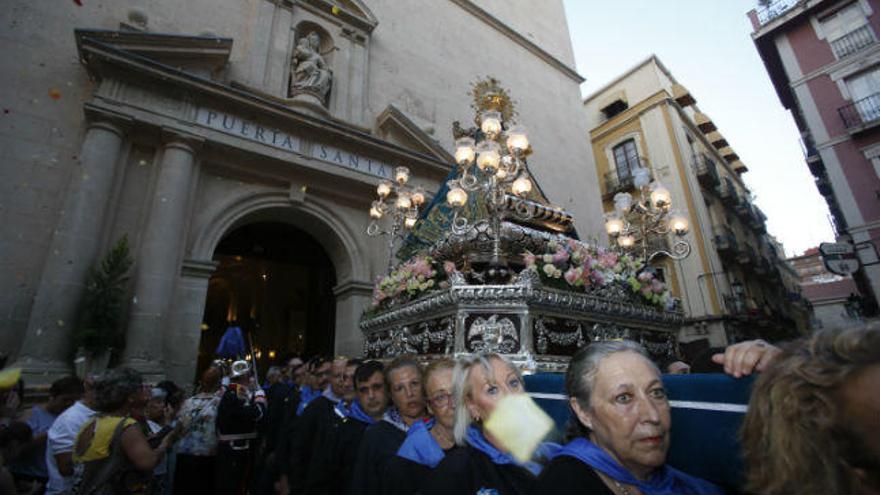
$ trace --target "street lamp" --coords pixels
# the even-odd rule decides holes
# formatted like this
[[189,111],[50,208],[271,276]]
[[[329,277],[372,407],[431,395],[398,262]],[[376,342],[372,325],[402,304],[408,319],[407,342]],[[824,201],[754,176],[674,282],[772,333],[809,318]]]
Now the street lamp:
[[[406,185],[410,178],[410,172],[407,167],[401,166],[394,169],[394,181],[384,180],[376,188],[378,199],[373,201],[369,209],[370,223],[367,228],[366,232],[370,237],[385,235],[389,236],[388,271],[390,272],[393,265],[394,246],[398,238],[402,238],[405,234],[416,226],[418,219],[419,209],[426,201],[425,191],[421,186],[413,188]],[[379,223],[383,217],[388,217],[391,225],[386,229],[382,229]]]
[[[644,261],[645,265],[657,256],[664,255],[677,260],[682,259],[689,255],[692,246],[683,238],[689,231],[689,218],[685,212],[671,209],[672,203],[670,190],[657,180],[651,182],[649,169],[640,166],[633,171],[633,182],[638,192],[638,198],[634,198],[630,193],[624,192],[617,193],[613,199],[615,210],[605,215],[605,229],[610,238],[622,252],[634,255]],[[661,247],[655,249],[650,242],[651,238],[664,238],[671,233],[674,239],[671,249]]]

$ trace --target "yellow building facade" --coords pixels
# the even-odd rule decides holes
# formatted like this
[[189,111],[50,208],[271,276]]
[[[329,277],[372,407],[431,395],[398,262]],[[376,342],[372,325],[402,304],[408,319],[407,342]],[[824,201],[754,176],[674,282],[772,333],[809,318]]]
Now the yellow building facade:
[[[786,337],[805,327],[808,320],[806,308],[799,301],[799,286],[785,276],[788,271],[781,248],[766,230],[766,217],[753,202],[751,193],[741,177],[748,170],[707,115],[700,112],[695,99],[672,75],[654,55],[586,98],[584,105],[590,125],[590,138],[605,212],[614,211],[614,195],[623,191],[638,196],[633,186],[633,169],[638,166],[648,168],[652,177],[670,189],[673,207],[687,212],[691,229],[684,238],[691,246],[690,255],[678,261],[661,255],[652,262],[680,302],[688,320],[679,337],[687,354],[694,354],[701,348],[759,336],[772,339]],[[668,250],[668,239],[659,239],[651,245],[652,250]]]

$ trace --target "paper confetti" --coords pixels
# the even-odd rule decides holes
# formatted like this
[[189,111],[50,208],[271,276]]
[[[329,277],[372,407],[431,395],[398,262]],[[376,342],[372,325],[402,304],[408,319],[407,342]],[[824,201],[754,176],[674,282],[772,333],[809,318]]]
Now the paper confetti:
[[341,11],[341,9],[337,6],[333,6],[331,9],[332,14],[337,15],[339,15]]
[[61,97],[61,92],[57,88],[53,88],[49,90],[49,96],[54,100],[59,100]]
[[12,387],[19,381],[21,374],[21,368],[12,368],[0,372],[0,389],[8,389]]
[[73,0],[74,3],[79,6],[83,6],[82,0]]
[[484,428],[508,451],[520,462],[528,462],[540,443],[553,428],[554,422],[527,394],[513,394],[505,397],[498,403],[493,413],[484,424]]

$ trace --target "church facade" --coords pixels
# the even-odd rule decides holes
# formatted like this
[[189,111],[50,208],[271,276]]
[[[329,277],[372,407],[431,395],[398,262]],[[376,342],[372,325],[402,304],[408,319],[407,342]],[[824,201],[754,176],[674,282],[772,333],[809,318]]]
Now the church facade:
[[411,182],[434,194],[452,169],[452,124],[473,119],[468,92],[473,81],[486,76],[498,78],[516,99],[519,123],[528,126],[534,149],[531,170],[550,201],[572,213],[581,238],[602,237],[602,207],[580,94],[562,2],[481,0],[399,2],[392,0],[211,0],[98,3],[94,2],[16,1],[0,15],[8,30],[3,55],[4,124],[0,142],[4,155],[2,255],[0,345],[36,384],[71,369],[73,339],[88,275],[110,249],[125,237],[133,260],[122,317],[125,340],[119,359],[149,375],[188,382],[211,353],[225,327],[234,323],[248,329],[254,353],[270,365],[288,351],[360,355],[364,342],[357,323],[369,303],[373,280],[388,267],[388,240],[365,235],[376,186],[400,165],[411,169]]

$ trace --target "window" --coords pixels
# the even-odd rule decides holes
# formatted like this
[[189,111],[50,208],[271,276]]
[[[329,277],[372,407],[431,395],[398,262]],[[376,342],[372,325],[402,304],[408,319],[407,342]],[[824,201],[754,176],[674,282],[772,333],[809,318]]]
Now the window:
[[866,16],[857,0],[838,10],[832,14],[820,20],[823,33],[828,41],[835,56],[839,59],[859,51],[875,42],[874,34],[867,22]]
[[838,10],[825,18],[821,19],[822,30],[828,42],[832,42],[841,38],[851,33],[857,29],[868,23],[864,13],[861,8],[858,1],[856,1]]
[[634,139],[630,139],[618,145],[613,148],[613,154],[616,166],[617,177],[621,182],[632,177],[632,171],[639,166],[639,157],[637,147]]
[[876,67],[860,73],[845,80],[846,86],[850,94],[854,109],[862,123],[866,123],[871,122],[880,118],[880,95],[880,67]]
[[606,119],[610,119],[628,109],[628,105],[624,100],[618,99],[613,102],[600,110],[605,115]]

